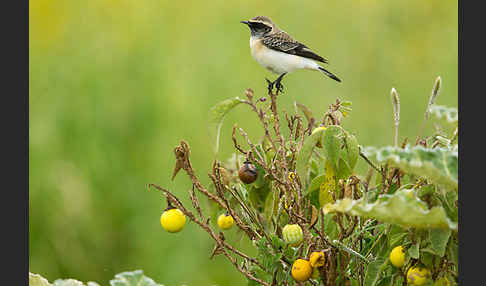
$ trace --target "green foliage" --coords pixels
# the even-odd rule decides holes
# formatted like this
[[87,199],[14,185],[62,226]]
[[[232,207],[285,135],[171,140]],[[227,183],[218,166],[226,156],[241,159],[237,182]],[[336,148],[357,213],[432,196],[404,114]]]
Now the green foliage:
[[415,197],[413,189],[403,189],[392,195],[380,195],[378,199],[371,204],[364,199],[356,200],[346,199],[340,200],[333,204],[329,204],[324,207],[325,213],[338,212],[367,217],[372,217],[384,222],[401,225],[406,227],[427,228],[444,228],[457,230],[457,224],[450,220],[442,207],[434,207],[428,210],[426,204]]
[[47,279],[43,278],[42,276],[38,274],[34,274],[29,272],[29,286],[51,286]]
[[407,172],[417,176],[422,176],[427,178],[435,183],[457,191],[458,181],[458,155],[457,151],[453,151],[443,148],[439,148],[429,149],[422,146],[407,147],[403,149],[389,146],[380,148],[370,147],[365,148],[363,152],[368,156],[375,156],[379,162],[388,163],[392,166],[400,168]]
[[451,235],[451,231],[449,230],[437,229],[428,229],[428,240],[429,238],[431,252],[435,255],[440,256],[438,257],[443,257],[445,253],[447,244]]

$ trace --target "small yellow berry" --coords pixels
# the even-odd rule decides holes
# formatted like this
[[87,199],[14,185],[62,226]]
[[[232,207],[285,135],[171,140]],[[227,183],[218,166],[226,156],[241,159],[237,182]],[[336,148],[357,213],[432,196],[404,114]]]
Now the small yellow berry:
[[403,266],[405,261],[405,253],[402,246],[398,246],[394,248],[393,248],[390,254],[390,260],[393,266],[398,267],[398,268]]
[[224,214],[221,214],[218,218],[217,222],[219,227],[220,228],[224,230],[231,228],[234,222],[234,220],[232,216]]
[[298,259],[293,263],[292,267],[291,272],[292,277],[297,281],[302,282],[307,281],[311,276],[313,270],[309,262],[309,261],[302,259]]
[[167,231],[171,233],[175,233],[178,232],[183,229],[184,225],[185,225],[186,219],[185,215],[178,209],[175,208],[164,211],[162,214],[160,220],[162,227]]
[[409,285],[418,286],[425,284],[425,283],[430,276],[430,272],[427,268],[421,267],[411,267],[407,272],[407,281]]
[[301,228],[298,224],[286,224],[282,230],[283,240],[291,246],[296,247],[303,241],[303,232]]
[[311,266],[317,268],[317,267],[321,267],[325,265],[325,256],[324,252],[320,251],[321,252],[312,252],[309,258],[309,259]]

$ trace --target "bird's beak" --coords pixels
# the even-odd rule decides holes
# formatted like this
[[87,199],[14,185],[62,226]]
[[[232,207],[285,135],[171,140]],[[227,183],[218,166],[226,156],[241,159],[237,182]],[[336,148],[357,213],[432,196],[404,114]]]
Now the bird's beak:
[[249,25],[249,22],[247,21],[241,21],[239,22],[247,25]]

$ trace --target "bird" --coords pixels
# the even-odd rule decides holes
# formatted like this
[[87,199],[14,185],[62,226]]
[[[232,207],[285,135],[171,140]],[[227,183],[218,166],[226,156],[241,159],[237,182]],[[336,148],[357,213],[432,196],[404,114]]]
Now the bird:
[[250,47],[252,56],[261,66],[274,73],[280,76],[273,82],[267,79],[269,92],[272,92],[274,84],[277,90],[277,93],[282,91],[283,87],[281,83],[282,78],[288,73],[301,69],[316,70],[320,71],[329,77],[341,83],[341,80],[316,62],[328,64],[328,60],[318,55],[305,45],[292,38],[289,34],[279,28],[269,17],[263,16],[257,16],[245,21],[239,22],[245,24],[250,28]]

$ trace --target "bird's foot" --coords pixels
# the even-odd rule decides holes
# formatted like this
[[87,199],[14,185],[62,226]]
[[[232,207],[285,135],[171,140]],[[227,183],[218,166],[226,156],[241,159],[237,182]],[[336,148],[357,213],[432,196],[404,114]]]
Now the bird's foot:
[[271,94],[273,90],[274,84],[274,82],[272,82],[266,78],[266,80],[268,85],[267,89],[268,87],[268,93]]
[[283,92],[283,86],[281,82],[282,78],[287,74],[285,73],[282,74],[276,79],[274,83],[275,83],[276,91],[277,89],[277,94]]
[[275,84],[276,90],[276,94],[283,93],[283,89],[284,87],[280,81],[277,81]]

